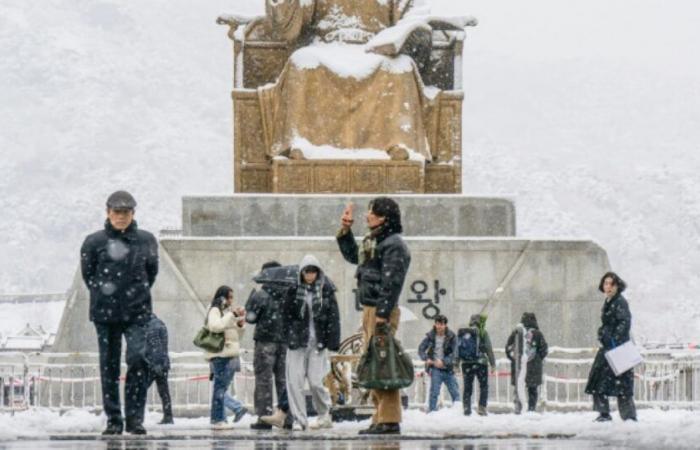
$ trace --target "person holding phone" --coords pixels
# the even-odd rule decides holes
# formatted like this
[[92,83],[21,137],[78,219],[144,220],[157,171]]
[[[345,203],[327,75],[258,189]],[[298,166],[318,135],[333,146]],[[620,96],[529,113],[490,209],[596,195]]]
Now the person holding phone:
[[[410,253],[401,236],[403,230],[399,205],[393,199],[386,197],[378,197],[370,201],[366,217],[368,232],[363,238],[361,246],[357,244],[351,228],[354,221],[352,204],[347,205],[341,217],[341,227],[336,237],[341,253],[346,261],[358,266],[356,272],[358,300],[363,307],[362,323],[365,352],[378,324],[389,323],[391,332],[395,333],[398,327],[400,315],[398,304],[399,298],[411,261]],[[371,390],[370,395],[376,410],[370,427],[360,431],[360,434],[400,434],[401,411],[400,392],[397,388],[392,390]]]
[[236,372],[240,371],[240,346],[239,342],[244,332],[245,322],[245,308],[233,306],[234,297],[232,288],[224,285],[218,288],[211,303],[208,313],[205,326],[213,333],[224,333],[224,345],[222,350],[215,353],[205,351],[205,359],[209,361],[213,382],[210,421],[213,430],[225,430],[233,427],[226,420],[225,407],[235,413],[234,422],[238,422],[247,413],[247,409],[236,399],[228,393],[229,388]]

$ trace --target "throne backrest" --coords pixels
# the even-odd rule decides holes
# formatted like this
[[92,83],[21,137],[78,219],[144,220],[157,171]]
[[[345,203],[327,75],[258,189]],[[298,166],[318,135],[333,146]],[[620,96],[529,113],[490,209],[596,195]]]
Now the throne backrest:
[[[254,89],[265,84],[275,82],[283,69],[289,57],[296,48],[288,43],[275,39],[268,20],[264,17],[257,17],[244,25],[224,20],[231,28],[229,35],[234,43],[234,87],[240,89]],[[461,90],[461,74],[463,41],[465,37],[464,31],[434,29],[432,35],[432,45],[429,62],[420,68],[423,83],[428,86],[435,86],[443,90]]]

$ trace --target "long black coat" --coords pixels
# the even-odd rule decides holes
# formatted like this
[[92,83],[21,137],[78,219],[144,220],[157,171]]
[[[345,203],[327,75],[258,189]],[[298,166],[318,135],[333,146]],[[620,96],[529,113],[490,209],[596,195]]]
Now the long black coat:
[[598,331],[598,338],[601,344],[593,362],[585,391],[588,394],[600,394],[608,396],[633,396],[634,370],[632,369],[616,377],[605,358],[605,352],[614,348],[630,340],[631,315],[627,301],[620,293],[610,300],[605,302],[602,309],[602,324]]
[[[331,351],[338,351],[340,344],[340,323],[339,310],[335,293],[336,288],[330,279],[319,272],[319,278],[315,283],[321,283],[321,297],[318,301],[313,303],[312,308],[314,327],[317,343],[318,350],[327,348]],[[310,338],[309,327],[309,311],[303,298],[296,296],[290,296],[285,301],[284,315],[285,321],[285,328],[288,346],[290,350],[306,347]]]
[[345,260],[353,264],[359,264],[355,274],[358,281],[357,295],[360,303],[365,306],[376,306],[376,316],[389,320],[392,310],[396,307],[410,265],[411,257],[408,249],[400,234],[395,233],[377,237],[377,244],[375,248],[373,257],[366,260],[360,265],[359,248],[351,230],[346,233],[338,235],[337,240],[341,252]]
[[123,233],[113,228],[107,219],[104,229],[87,236],[81,248],[81,266],[82,276],[90,294],[89,319],[97,323],[138,323],[145,324],[151,317],[152,307],[150,289],[155,281],[158,270],[158,247],[156,239],[151,233],[139,229],[135,220]]
[[264,343],[285,343],[287,339],[284,328],[285,326],[285,316],[284,305],[286,300],[290,295],[294,295],[295,291],[283,286],[275,286],[271,284],[264,284],[261,288],[253,293],[249,298],[245,306],[246,312],[246,321],[251,324],[255,325],[254,341]]
[[[542,384],[543,372],[543,361],[548,353],[548,346],[543,334],[538,328],[532,328],[532,341],[531,345],[536,349],[533,358],[527,361],[525,382],[526,386],[539,386]],[[514,330],[507,340],[505,349],[505,353],[511,364],[511,385],[516,385],[515,354],[515,341],[517,334],[517,330]]]

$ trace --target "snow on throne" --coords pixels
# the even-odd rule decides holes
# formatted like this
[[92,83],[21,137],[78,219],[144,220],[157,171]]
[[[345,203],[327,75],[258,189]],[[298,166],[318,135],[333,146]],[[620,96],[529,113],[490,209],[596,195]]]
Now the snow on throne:
[[461,192],[461,58],[464,27],[477,25],[473,17],[432,17],[428,8],[416,4],[418,0],[266,0],[266,15],[261,17],[220,16],[217,23],[230,25],[229,37],[234,41],[234,155],[235,191],[244,192]]

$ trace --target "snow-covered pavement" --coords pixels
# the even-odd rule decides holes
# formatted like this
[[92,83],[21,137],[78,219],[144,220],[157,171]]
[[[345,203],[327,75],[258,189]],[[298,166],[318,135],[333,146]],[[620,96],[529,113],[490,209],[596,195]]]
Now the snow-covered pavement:
[[[573,444],[583,442],[632,448],[698,448],[700,439],[700,413],[688,411],[639,410],[639,423],[622,423],[616,415],[612,423],[594,423],[595,413],[533,413],[517,416],[510,414],[492,414],[487,417],[461,415],[460,404],[428,415],[415,409],[405,413],[402,438],[409,442],[431,442],[456,439],[465,440],[536,440],[543,443],[543,438],[558,438],[560,443],[569,442],[576,448],[582,448]],[[82,410],[70,411],[62,415],[45,409],[17,413],[13,416],[8,414],[0,414],[0,441],[55,438],[83,440],[96,439],[104,426],[104,419]],[[156,425],[161,415],[148,413],[145,425],[149,431],[149,439],[178,440],[189,439],[202,440],[239,438],[243,440],[269,439],[287,441],[291,436],[285,432],[263,433],[250,432],[249,426],[254,417],[247,416],[230,431],[213,433],[209,429],[208,418],[176,419],[176,424],[168,426]],[[293,439],[307,438],[316,441],[327,439],[347,441],[357,439],[357,431],[367,426],[367,422],[337,422],[332,432],[293,432]]]

